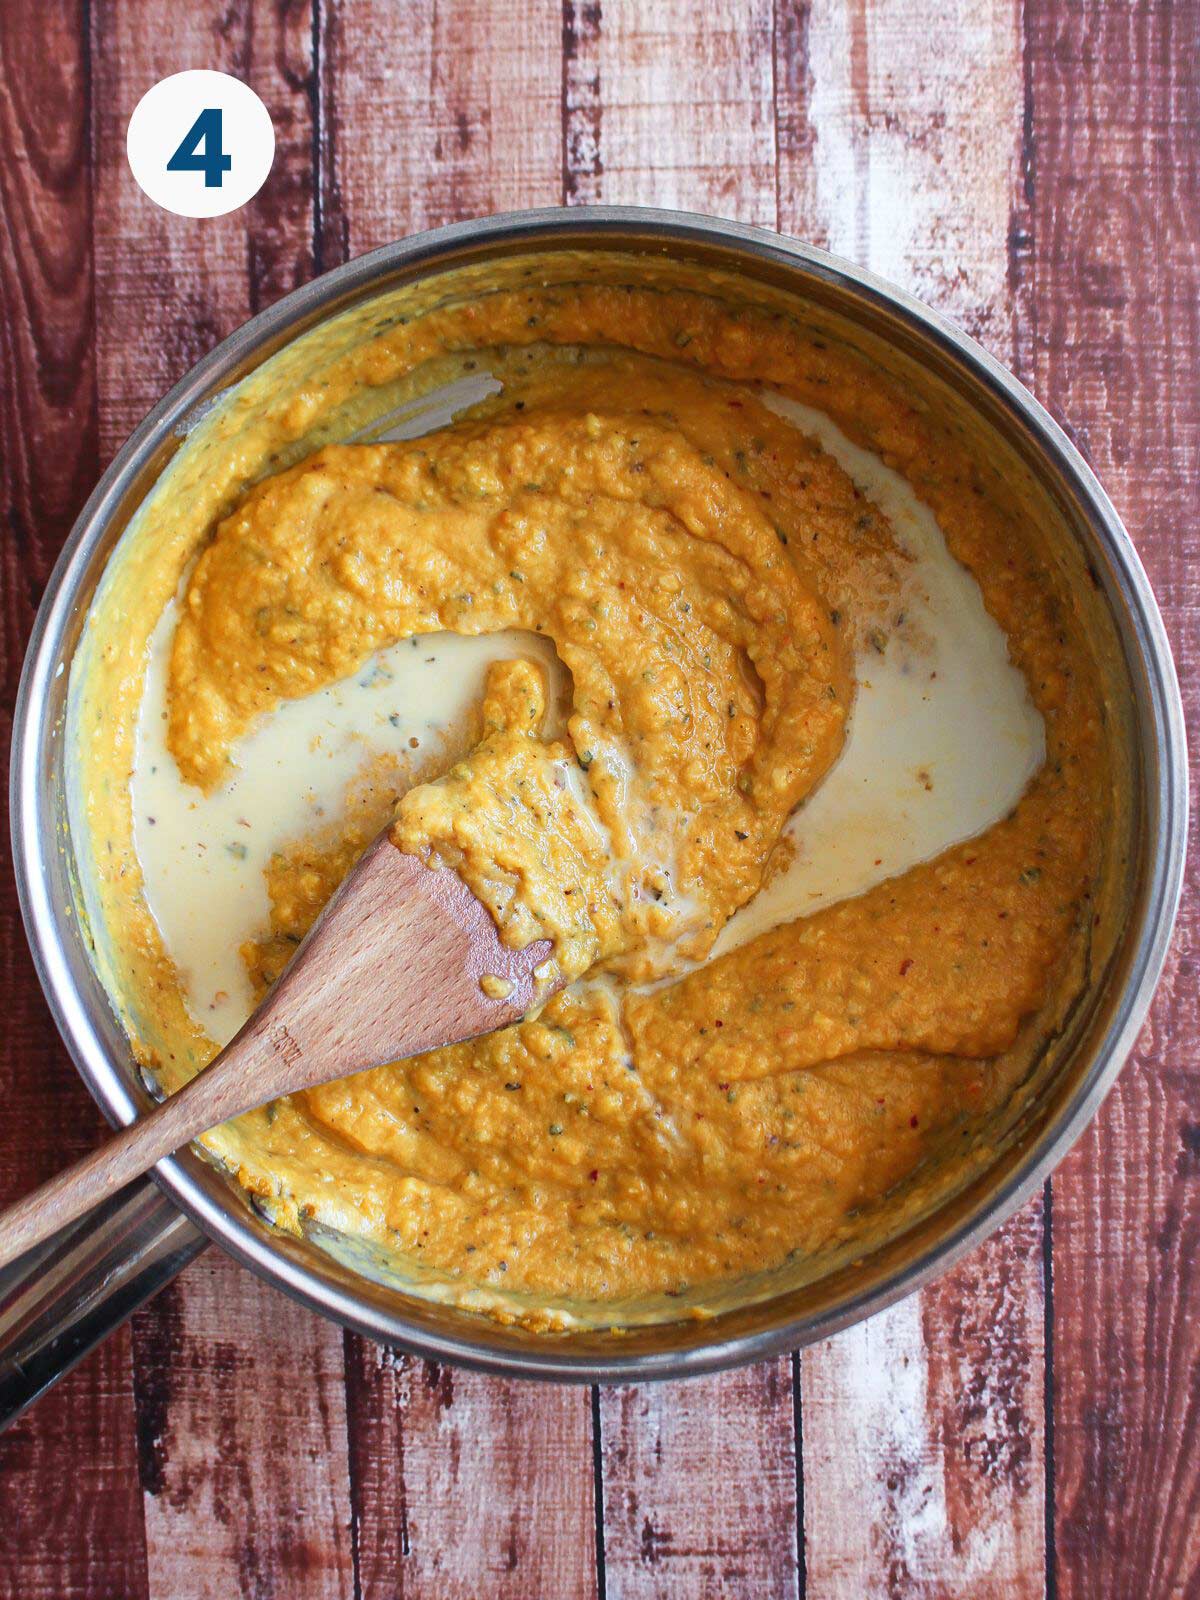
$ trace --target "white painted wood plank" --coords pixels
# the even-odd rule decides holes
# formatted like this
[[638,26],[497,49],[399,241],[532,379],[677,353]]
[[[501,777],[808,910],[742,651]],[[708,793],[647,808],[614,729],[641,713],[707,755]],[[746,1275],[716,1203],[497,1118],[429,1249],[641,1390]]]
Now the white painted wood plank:
[[492,212],[559,203],[562,194],[560,0],[516,0],[491,9],[461,0],[414,0],[399,8],[383,0],[356,0],[355,4],[324,9],[321,125],[324,161],[323,232],[326,266],[424,228]]
[[[1044,1369],[1040,1207],[1035,1205],[934,1288],[802,1356],[803,1454],[808,1594],[821,1600],[870,1600],[873,1596],[970,1594],[974,1600],[1042,1595],[1044,1584]],[[1023,220],[1021,153],[1023,74],[1019,7],[1011,0],[960,0],[948,10],[927,0],[815,0],[800,27],[793,16],[777,39],[807,49],[806,63],[776,58],[780,119],[779,226],[880,272],[959,320],[1003,359],[1012,360],[1016,325],[1009,279],[1009,237]]]
[[357,1339],[349,1344],[348,1391],[355,1424],[351,1448],[355,1488],[358,1595],[364,1600],[526,1600],[533,1595],[562,1600],[593,1600],[597,1584],[589,1393],[585,1388],[506,1381],[426,1363]]
[[714,1595],[726,1600],[777,1600],[798,1594],[797,1486],[793,1420],[792,1362],[785,1357],[753,1367],[687,1382],[606,1389],[600,1395],[601,1438],[603,1442],[606,1591],[608,1600],[688,1600],[697,1595]]
[[152,1600],[208,1600],[208,1596],[280,1594],[291,1600],[344,1600],[354,1587],[342,1334],[325,1320],[299,1308],[214,1248],[208,1251],[138,1317],[133,1335],[149,1589]]
[[699,210],[744,221],[775,224],[775,148],[771,38],[773,23],[770,0],[711,0],[701,8],[687,0],[628,0],[602,7],[596,24],[593,7],[575,2],[568,39],[571,46],[564,83],[568,198]]

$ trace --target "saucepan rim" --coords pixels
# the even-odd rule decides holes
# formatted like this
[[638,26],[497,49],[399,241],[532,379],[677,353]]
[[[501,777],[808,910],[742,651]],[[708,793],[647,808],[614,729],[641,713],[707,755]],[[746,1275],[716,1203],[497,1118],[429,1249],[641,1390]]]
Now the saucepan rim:
[[873,274],[811,246],[765,230],[696,214],[636,207],[605,206],[520,211],[423,232],[364,255],[306,284],[239,328],[198,363],[152,410],[113,459],[77,520],[52,573],[30,639],[15,710],[10,780],[13,862],[24,920],[39,977],[56,1022],[79,1073],[111,1122],[125,1124],[143,1109],[126,1061],[117,1061],[95,1028],[70,969],[66,945],[81,938],[78,923],[55,900],[45,865],[59,845],[40,802],[52,684],[65,669],[64,650],[97,545],[162,442],[181,429],[213,390],[338,307],[397,276],[466,262],[475,253],[565,242],[711,247],[773,264],[802,283],[822,280],[880,307],[983,383],[994,399],[1032,433],[1069,489],[1108,561],[1146,684],[1137,735],[1153,781],[1144,785],[1145,880],[1138,896],[1141,920],[1113,1012],[1071,1096],[996,1190],[884,1281],[844,1293],[826,1308],[752,1333],[725,1334],[717,1317],[686,1348],[624,1352],[614,1337],[610,1354],[572,1354],[569,1340],[532,1336],[519,1347],[502,1343],[487,1318],[463,1319],[469,1333],[460,1337],[427,1328],[351,1289],[311,1250],[305,1260],[280,1248],[242,1204],[203,1177],[208,1168],[192,1152],[172,1157],[154,1171],[163,1190],[208,1236],[257,1273],[310,1307],[368,1336],[434,1359],[504,1375],[587,1382],[682,1377],[745,1363],[826,1337],[920,1287],[989,1235],[1032,1193],[1085,1128],[1133,1048],[1165,960],[1183,880],[1188,800],[1183,711],[1172,657],[1158,607],[1131,540],[1092,471],[1058,424],[1009,372],[946,317]]

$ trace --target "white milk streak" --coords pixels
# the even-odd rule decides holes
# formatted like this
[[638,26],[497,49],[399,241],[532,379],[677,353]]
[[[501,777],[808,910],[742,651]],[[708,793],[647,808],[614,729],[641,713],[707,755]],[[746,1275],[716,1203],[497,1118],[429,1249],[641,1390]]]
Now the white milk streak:
[[[864,638],[856,664],[858,690],[844,749],[836,765],[784,830],[796,851],[790,865],[729,922],[715,949],[720,955],[769,928],[865,890],[981,832],[1011,810],[1044,758],[1044,727],[1021,675],[1009,660],[1006,636],[986,611],[976,579],[951,556],[935,518],[903,477],[848,439],[825,414],[767,393],[764,402],[818,442],[888,519],[901,546],[913,559],[879,632],[887,636],[882,653]],[[906,619],[900,629],[889,624],[898,613]]]
[[[912,561],[890,614],[904,612],[904,627],[890,629],[883,653],[868,644],[857,662],[858,690],[845,750],[829,776],[787,826],[795,853],[790,865],[732,920],[716,946],[718,955],[765,930],[867,888],[981,831],[1010,810],[1043,757],[1043,726],[972,577],[950,556],[936,521],[902,477],[850,442],[825,415],[768,394],[765,401],[824,447],[887,517]],[[172,601],[152,635],[132,782],[135,848],[143,871],[146,898],[195,1018],[219,1045],[227,1041],[249,1014],[253,998],[238,946],[265,931],[270,915],[264,873],[273,853],[344,815],[349,787],[377,759],[430,751],[478,705],[489,664],[516,656],[537,658],[550,674],[550,706],[558,706],[566,672],[547,640],[516,631],[480,637],[438,634],[403,642],[381,652],[349,679],[272,711],[235,747],[231,780],[210,796],[184,783],[165,742],[167,677],[177,609]]]
[[[438,748],[447,732],[461,726],[482,696],[487,667],[495,661],[524,657],[540,661],[554,681],[566,675],[549,641],[516,630],[475,638],[446,633],[423,636],[381,651],[353,676],[305,698],[283,703],[236,745],[232,778],[210,796],[184,782],[166,744],[166,689],[177,607],[172,601],[152,635],[144,696],[139,716],[132,794],[135,848],[143,871],[146,897],[168,952],[177,965],[190,1010],[219,1045],[231,1038],[252,1010],[252,994],[238,946],[266,929],[270,910],[264,875],[273,853],[343,815],[350,783],[380,756],[404,759]],[[552,686],[548,703],[558,703]]]

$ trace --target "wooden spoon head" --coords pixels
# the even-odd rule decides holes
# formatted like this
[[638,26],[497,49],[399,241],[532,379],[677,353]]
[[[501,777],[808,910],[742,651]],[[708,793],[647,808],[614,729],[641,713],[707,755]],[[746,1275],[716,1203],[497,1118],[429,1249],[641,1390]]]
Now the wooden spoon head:
[[[431,869],[397,849],[385,832],[378,837],[332,899],[263,1004],[221,1055],[191,1083],[98,1150],[0,1216],[0,1264],[15,1258],[201,1131],[281,1095],[506,1026],[556,986],[535,984],[533,970],[551,954],[548,940],[516,952],[503,946],[489,912],[452,871]],[[509,985],[504,995],[486,992]]]
[[394,846],[386,831],[380,834],[345,880],[242,1035],[274,1047],[255,1056],[272,1080],[262,1098],[317,1084],[505,1027],[561,986],[535,982],[533,973],[552,953],[548,939],[514,951],[502,943],[490,912],[451,869],[432,869]]

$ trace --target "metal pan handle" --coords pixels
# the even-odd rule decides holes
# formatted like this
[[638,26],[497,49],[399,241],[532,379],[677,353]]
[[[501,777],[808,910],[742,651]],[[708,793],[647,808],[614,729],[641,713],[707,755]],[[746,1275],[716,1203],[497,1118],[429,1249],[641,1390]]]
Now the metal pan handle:
[[163,1287],[207,1245],[206,1237],[167,1199],[151,1179],[143,1178],[123,1189],[97,1208],[0,1272],[0,1430]]

